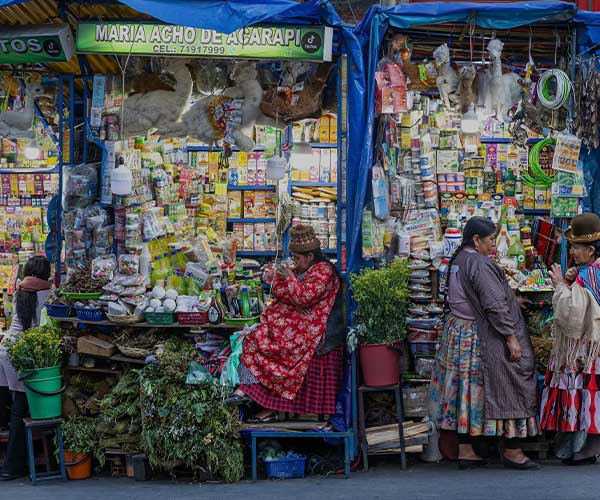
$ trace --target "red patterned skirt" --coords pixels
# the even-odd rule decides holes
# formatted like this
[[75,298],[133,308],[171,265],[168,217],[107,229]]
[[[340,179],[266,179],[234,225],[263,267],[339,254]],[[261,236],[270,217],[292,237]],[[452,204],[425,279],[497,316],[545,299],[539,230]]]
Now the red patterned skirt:
[[301,414],[314,414],[333,415],[335,411],[335,403],[343,375],[343,362],[344,354],[342,345],[326,354],[321,356],[315,355],[311,361],[304,380],[294,400],[285,399],[260,384],[240,385],[239,389],[262,407],[270,410]]
[[571,432],[582,431],[588,434],[600,434],[600,358],[597,358],[589,371],[581,370],[554,370],[552,364],[546,374],[541,406],[541,429],[563,432]]

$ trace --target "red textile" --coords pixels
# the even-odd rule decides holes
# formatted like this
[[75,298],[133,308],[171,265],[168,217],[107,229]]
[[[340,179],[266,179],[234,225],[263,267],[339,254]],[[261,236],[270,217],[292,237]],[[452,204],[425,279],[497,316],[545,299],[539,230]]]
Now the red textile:
[[335,405],[337,394],[343,377],[343,345],[322,356],[317,355],[312,358],[305,379],[294,400],[286,399],[275,394],[260,384],[243,385],[239,387],[244,393],[264,408],[271,410],[301,414],[311,414],[333,415],[335,411]]
[[242,362],[266,388],[286,399],[293,400],[298,392],[323,334],[339,287],[339,281],[331,265],[323,261],[312,266],[305,274],[301,281],[295,276],[284,279],[277,276],[273,283],[273,295],[276,299],[263,313],[260,326],[249,335],[244,342]]

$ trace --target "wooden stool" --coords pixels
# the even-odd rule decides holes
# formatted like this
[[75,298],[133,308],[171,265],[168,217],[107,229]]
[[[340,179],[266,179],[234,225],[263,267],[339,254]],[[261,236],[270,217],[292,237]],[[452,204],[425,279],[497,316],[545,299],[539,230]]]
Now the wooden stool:
[[[35,485],[37,481],[45,480],[58,479],[67,480],[65,463],[64,458],[64,451],[61,424],[62,418],[39,420],[24,418],[27,438],[28,458],[31,482]],[[49,471],[49,456],[47,448],[47,439],[43,439],[44,452],[46,461],[46,472],[37,474],[35,467],[36,463],[34,445],[34,439],[33,435],[34,429],[37,433],[38,431],[55,432],[58,445],[58,454],[59,470]]]
[[369,466],[368,461],[369,450],[366,435],[365,411],[364,404],[364,397],[365,393],[376,392],[383,392],[388,391],[393,392],[395,397],[396,417],[398,423],[400,451],[401,459],[402,469],[406,471],[406,450],[403,425],[404,419],[404,410],[402,388],[400,384],[391,386],[377,387],[362,386],[358,388],[358,409],[359,431],[361,436],[363,463],[363,468],[366,472]]

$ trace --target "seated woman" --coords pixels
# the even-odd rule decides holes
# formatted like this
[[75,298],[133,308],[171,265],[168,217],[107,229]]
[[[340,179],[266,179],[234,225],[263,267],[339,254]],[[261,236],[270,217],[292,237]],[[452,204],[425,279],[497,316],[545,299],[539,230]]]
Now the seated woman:
[[17,286],[14,303],[14,314],[9,331],[0,341],[0,405],[8,411],[0,412],[0,428],[9,423],[9,436],[5,458],[0,475],[0,481],[9,481],[24,476],[26,468],[26,442],[23,418],[27,416],[28,410],[24,384],[19,380],[18,375],[7,357],[6,350],[1,343],[31,328],[39,325],[42,310],[51,287],[49,280],[51,273],[51,264],[44,256],[36,256],[29,259],[23,270],[24,279]]
[[335,268],[320,251],[320,243],[311,226],[297,225],[290,230],[290,242],[289,247],[294,263],[293,269],[283,266],[278,269],[272,287],[274,300],[263,313],[260,325],[248,335],[244,342],[239,374],[241,383],[229,403],[242,403],[253,400],[263,408],[252,421],[261,423],[272,421],[278,411],[300,414],[311,413],[329,415],[335,414],[335,400],[342,376],[345,329],[341,311],[340,282]]

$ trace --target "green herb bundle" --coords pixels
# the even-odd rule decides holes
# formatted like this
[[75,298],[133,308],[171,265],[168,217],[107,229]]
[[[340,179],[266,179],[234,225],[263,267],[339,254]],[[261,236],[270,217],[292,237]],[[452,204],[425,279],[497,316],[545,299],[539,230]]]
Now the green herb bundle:
[[91,417],[76,416],[63,419],[62,426],[63,439],[65,449],[74,453],[91,454],[97,449],[98,444],[98,440],[96,432],[96,419]]
[[410,274],[407,259],[396,259],[389,264],[379,269],[366,268],[355,274],[351,274],[351,284],[353,297],[358,306],[355,317],[355,323],[358,328],[361,342],[374,344],[395,342],[406,338],[406,315],[409,302],[408,282]]
[[32,328],[6,341],[5,346],[10,360],[16,371],[20,373],[28,370],[53,367],[61,365],[62,359],[62,340],[59,331],[49,325]]

